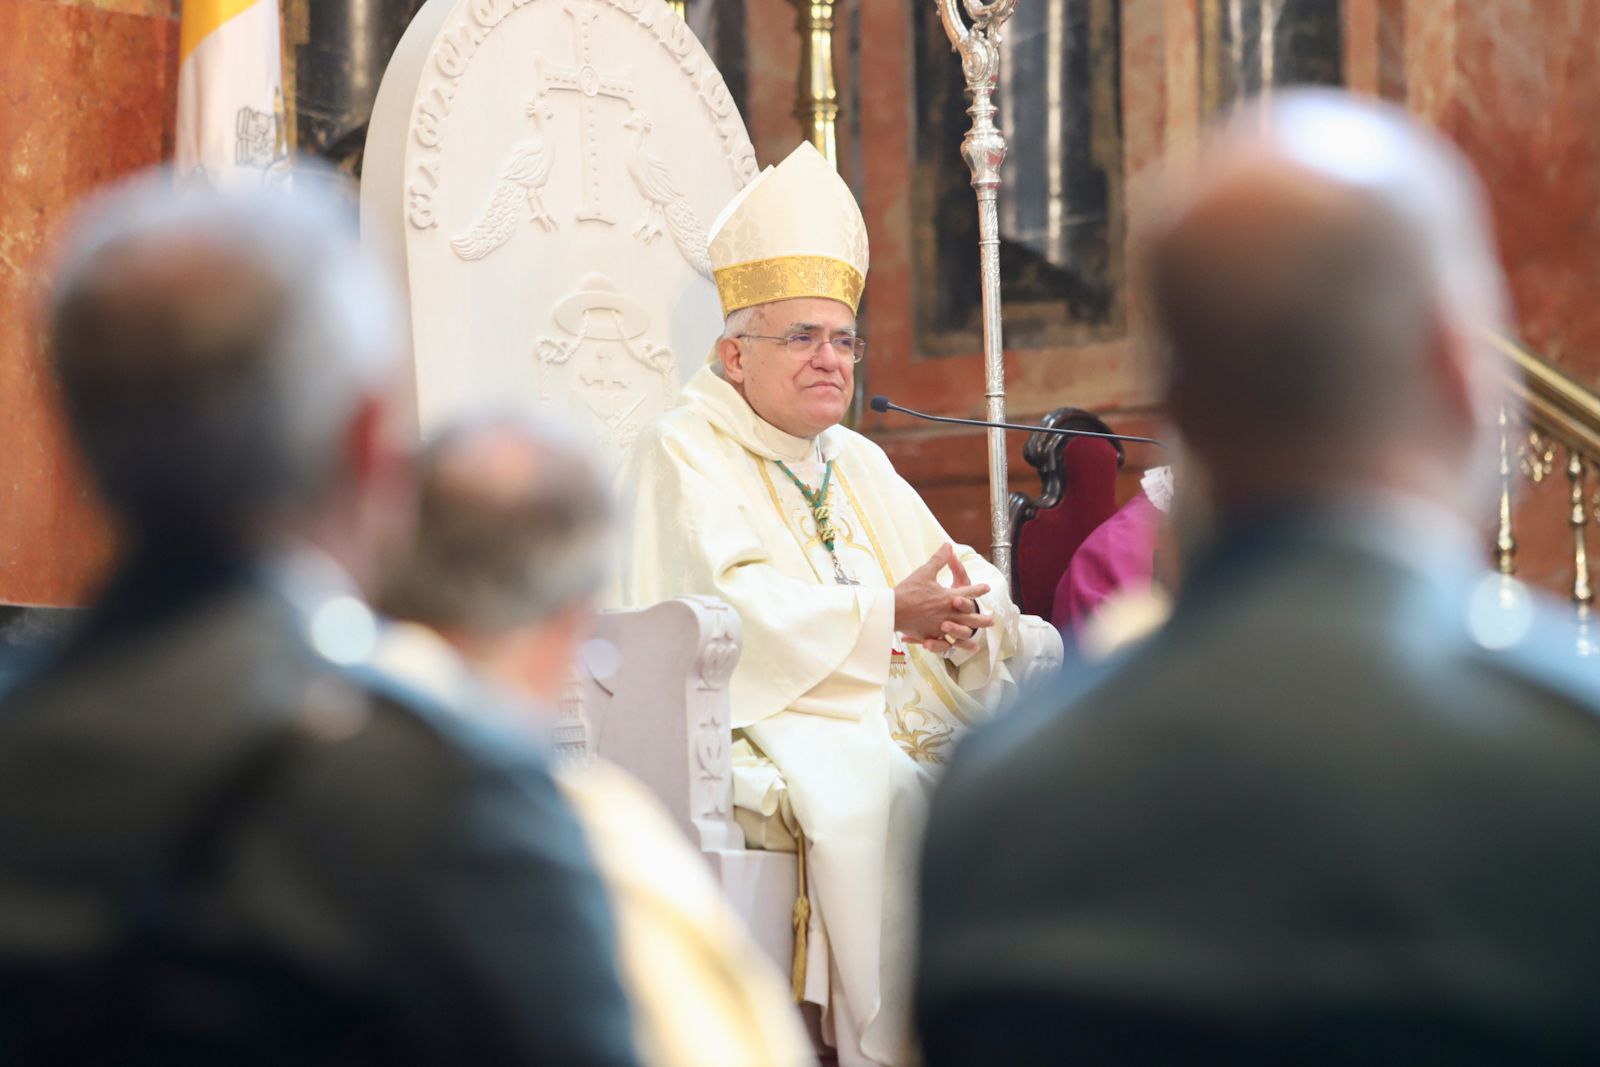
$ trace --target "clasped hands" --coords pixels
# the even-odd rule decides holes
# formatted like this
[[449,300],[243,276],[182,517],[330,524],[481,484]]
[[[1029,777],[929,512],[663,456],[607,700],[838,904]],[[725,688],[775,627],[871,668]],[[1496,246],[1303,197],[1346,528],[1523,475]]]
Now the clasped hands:
[[[977,630],[993,626],[993,617],[980,613],[978,598],[991,591],[988,585],[974,584],[957,558],[953,546],[946,543],[927,561],[894,587],[896,630],[908,640],[917,642],[930,652],[942,653],[952,648],[977,651]],[[938,582],[939,571],[949,566],[952,574],[952,585],[947,587]]]

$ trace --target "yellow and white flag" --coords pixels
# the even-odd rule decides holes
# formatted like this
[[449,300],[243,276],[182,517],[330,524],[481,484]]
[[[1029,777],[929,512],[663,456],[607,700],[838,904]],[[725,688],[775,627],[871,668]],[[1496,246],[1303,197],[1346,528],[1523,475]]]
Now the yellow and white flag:
[[288,156],[282,78],[278,0],[182,0],[178,108],[174,162],[180,180],[201,179],[220,186],[271,181],[286,172]]

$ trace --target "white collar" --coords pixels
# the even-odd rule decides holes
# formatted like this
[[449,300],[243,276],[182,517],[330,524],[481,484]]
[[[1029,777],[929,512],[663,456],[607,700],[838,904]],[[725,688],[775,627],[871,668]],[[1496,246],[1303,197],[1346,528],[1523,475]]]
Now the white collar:
[[347,666],[365,662],[376,650],[379,634],[379,623],[347,571],[329,554],[308,542],[300,542],[287,549],[269,562],[267,569],[272,584],[297,615],[306,638],[313,649],[332,662]]
[[1172,467],[1167,465],[1148,469],[1141,478],[1141,489],[1154,507],[1164,515],[1171,513],[1174,497],[1174,484]]
[[751,452],[764,458],[791,463],[804,462],[819,455],[824,462],[835,459],[842,447],[844,431],[839,427],[832,427],[813,438],[796,437],[781,430],[762,419],[736,389],[707,365],[701,368],[684,387],[679,402],[698,412],[725,434],[733,438]]

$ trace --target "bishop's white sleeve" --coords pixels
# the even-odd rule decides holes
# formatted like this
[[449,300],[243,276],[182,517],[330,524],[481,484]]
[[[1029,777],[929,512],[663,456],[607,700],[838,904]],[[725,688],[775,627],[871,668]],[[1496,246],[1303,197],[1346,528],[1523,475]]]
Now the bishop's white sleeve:
[[1002,663],[1018,650],[1018,628],[1019,613],[1006,594],[1003,576],[986,560],[969,547],[957,545],[958,558],[974,584],[989,584],[991,593],[979,599],[979,610],[994,617],[994,626],[977,632],[977,650],[953,648],[944,655],[956,684],[977,700],[990,706],[1003,695],[1002,689],[1013,681]]
[[895,598],[893,589],[873,589],[859,591],[867,603],[867,618],[848,657],[836,670],[795,701],[790,711],[840,718],[856,719],[868,711],[881,710],[895,638],[894,625]]
[[983,610],[994,615],[996,625],[979,633],[976,651],[953,649],[947,658],[952,667],[955,681],[964,690],[982,703],[992,707],[992,699],[998,699],[1004,687],[1012,682],[1011,674],[1003,666],[1003,662],[1015,654],[1018,648],[1017,635],[1017,610],[1006,600],[979,604]]

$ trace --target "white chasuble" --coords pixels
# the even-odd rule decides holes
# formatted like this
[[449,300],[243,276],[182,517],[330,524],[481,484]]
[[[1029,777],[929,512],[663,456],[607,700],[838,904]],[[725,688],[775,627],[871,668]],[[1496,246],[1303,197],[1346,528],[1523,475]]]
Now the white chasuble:
[[[636,508],[619,581],[620,604],[640,608],[680,595],[715,595],[740,613],[744,648],[731,682],[733,724],[781,770],[794,816],[807,837],[812,906],[825,937],[812,937],[806,997],[828,1008],[842,1063],[911,1063],[910,1002],[914,867],[932,776],[961,730],[985,717],[1014,687],[1004,662],[1016,649],[1016,615],[999,572],[969,548],[956,546],[971,581],[992,587],[981,606],[997,619],[974,653],[931,654],[895,634],[893,587],[950,540],[929,510],[874,443],[841,425],[811,440],[791,437],[759,419],[738,393],[707,366],[686,385],[678,406],[643,433],[623,474],[623,498]],[[822,541],[815,510],[796,480],[816,499],[826,478],[833,551]],[[742,786],[736,766],[735,803],[752,806]],[[770,792],[771,773],[754,790]]]

